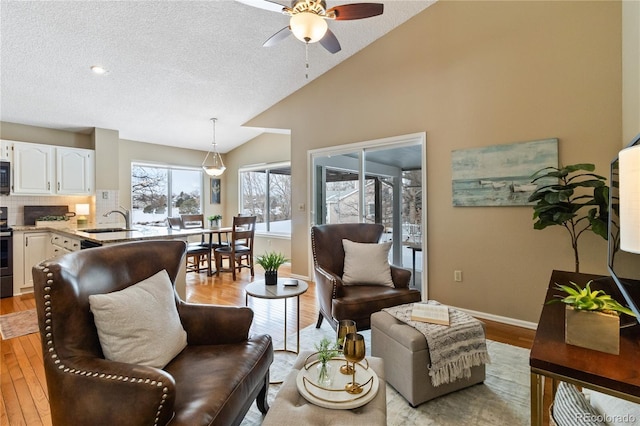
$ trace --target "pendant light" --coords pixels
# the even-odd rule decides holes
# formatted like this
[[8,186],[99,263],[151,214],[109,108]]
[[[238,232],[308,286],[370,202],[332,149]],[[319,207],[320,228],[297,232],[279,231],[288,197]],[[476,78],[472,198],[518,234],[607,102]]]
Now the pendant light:
[[[212,146],[207,153],[206,157],[203,161],[202,166],[203,170],[210,176],[219,176],[223,174],[226,168],[224,165],[221,155],[217,152],[216,147],[215,128],[216,118],[211,118],[213,125],[213,137]],[[209,156],[211,155],[213,159],[213,165],[209,166],[205,164]]]

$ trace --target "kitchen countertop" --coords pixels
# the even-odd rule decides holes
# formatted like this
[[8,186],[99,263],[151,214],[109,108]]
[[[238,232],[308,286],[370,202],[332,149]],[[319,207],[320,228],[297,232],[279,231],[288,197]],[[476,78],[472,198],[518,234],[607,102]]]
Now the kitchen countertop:
[[[137,227],[132,230],[128,230],[100,233],[89,233],[82,230],[82,228],[50,228],[46,227],[29,225],[23,226],[12,226],[13,231],[31,231],[54,232],[83,240],[87,240],[99,244],[107,244],[141,240],[184,238],[193,235],[200,235],[211,230],[203,229],[186,229],[176,230],[163,227]],[[105,226],[105,228],[110,228],[115,226]]]

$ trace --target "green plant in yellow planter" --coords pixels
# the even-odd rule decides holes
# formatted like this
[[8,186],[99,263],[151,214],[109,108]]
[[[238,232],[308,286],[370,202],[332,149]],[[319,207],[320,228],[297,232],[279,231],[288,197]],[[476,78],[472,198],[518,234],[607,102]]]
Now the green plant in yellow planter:
[[622,305],[602,290],[591,290],[592,281],[590,281],[582,288],[574,282],[569,282],[572,286],[556,284],[556,288],[567,294],[565,297],[559,296],[546,303],[561,302],[565,304],[565,343],[614,354],[619,354],[619,315],[622,313],[635,316],[634,312]]
[[265,271],[265,284],[270,285],[277,285],[277,272],[280,266],[287,262],[289,260],[281,253],[272,252],[268,252],[264,254],[256,257],[255,262],[261,266]]

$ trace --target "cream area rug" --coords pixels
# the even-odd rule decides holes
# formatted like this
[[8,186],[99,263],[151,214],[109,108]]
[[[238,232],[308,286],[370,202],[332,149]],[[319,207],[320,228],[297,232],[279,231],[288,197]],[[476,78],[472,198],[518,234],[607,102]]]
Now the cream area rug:
[[7,340],[13,338],[33,333],[38,332],[37,314],[35,309],[17,312],[0,316],[0,332],[3,340]]
[[[500,425],[519,426],[530,425],[529,350],[493,341],[487,341],[491,364],[486,365],[486,378],[483,384],[479,384],[441,397],[412,408],[404,398],[391,386],[387,385],[387,425],[392,426],[459,426],[463,425],[490,426]],[[324,337],[335,338],[335,333],[325,321],[320,329],[316,329],[313,325],[300,331],[301,350],[314,350],[314,345]],[[270,373],[273,381],[283,378],[291,368],[296,356],[277,352]],[[241,426],[253,426],[262,424],[262,416],[254,403],[244,420]],[[269,404],[274,400],[281,385],[271,385],[269,391]],[[367,345],[367,355],[370,355],[370,330],[362,331]],[[289,424],[300,426],[293,415]],[[274,342],[274,349],[281,349],[282,342]],[[295,336],[289,336],[290,344],[295,346]]]

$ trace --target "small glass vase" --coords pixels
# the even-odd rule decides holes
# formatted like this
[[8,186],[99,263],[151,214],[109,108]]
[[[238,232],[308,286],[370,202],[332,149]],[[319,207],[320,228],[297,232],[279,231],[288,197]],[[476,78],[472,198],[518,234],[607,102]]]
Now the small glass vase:
[[332,364],[319,362],[317,366],[318,374],[317,384],[322,387],[326,388],[330,388],[332,383]]

